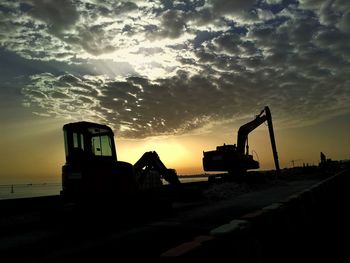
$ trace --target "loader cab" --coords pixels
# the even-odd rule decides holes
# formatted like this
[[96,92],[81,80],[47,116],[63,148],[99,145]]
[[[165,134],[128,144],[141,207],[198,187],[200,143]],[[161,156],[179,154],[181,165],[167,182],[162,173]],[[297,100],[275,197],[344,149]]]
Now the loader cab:
[[[116,185],[125,185],[131,180],[122,176],[132,177],[132,165],[124,162],[118,162],[116,152],[114,140],[114,134],[111,128],[105,125],[88,122],[76,122],[63,125],[66,162],[62,167],[62,189],[61,193],[64,197],[73,198],[76,196],[92,196],[103,193],[108,193],[116,190]],[[116,182],[123,180],[127,182]]]
[[110,127],[94,123],[86,122],[67,123],[63,128],[66,160],[66,164],[71,164],[80,163],[84,161],[116,161],[117,159],[114,141],[114,136],[113,132]]

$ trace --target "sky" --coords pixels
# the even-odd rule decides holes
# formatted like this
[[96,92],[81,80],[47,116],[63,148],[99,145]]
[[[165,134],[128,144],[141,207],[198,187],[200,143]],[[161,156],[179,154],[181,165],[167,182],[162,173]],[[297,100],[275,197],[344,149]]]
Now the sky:
[[[60,181],[61,167],[65,162],[62,127],[66,123],[84,120],[107,124],[114,129],[118,159],[135,163],[145,151],[156,150],[166,167],[177,169],[179,174],[203,173],[202,162],[203,151],[214,150],[218,145],[236,143],[237,131],[240,126],[251,120],[267,105],[271,110],[281,168],[305,163],[318,165],[321,150],[332,160],[350,159],[350,0],[240,0],[155,1],[42,0],[12,1],[1,0],[0,5],[0,145],[1,149],[0,168],[0,183],[32,181]],[[273,159],[266,125],[262,125],[249,135],[249,144],[254,158],[259,161],[262,170],[273,169]]]

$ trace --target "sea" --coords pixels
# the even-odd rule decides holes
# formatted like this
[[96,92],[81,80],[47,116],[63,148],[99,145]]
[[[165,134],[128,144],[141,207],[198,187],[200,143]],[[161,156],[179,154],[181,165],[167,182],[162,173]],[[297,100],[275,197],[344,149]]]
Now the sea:
[[[33,197],[46,196],[59,195],[61,190],[62,190],[62,186],[61,182],[53,183],[47,183],[39,183],[17,184],[6,184],[0,185],[0,199],[9,199],[24,198]],[[203,181],[207,180],[207,177],[203,177],[193,176],[195,177],[188,176],[178,178],[183,183],[194,182],[199,181]]]
[[17,184],[8,184],[0,185],[0,199],[11,199],[20,198],[35,197],[42,196],[59,195],[62,188],[62,186],[61,182],[57,183],[39,183]]

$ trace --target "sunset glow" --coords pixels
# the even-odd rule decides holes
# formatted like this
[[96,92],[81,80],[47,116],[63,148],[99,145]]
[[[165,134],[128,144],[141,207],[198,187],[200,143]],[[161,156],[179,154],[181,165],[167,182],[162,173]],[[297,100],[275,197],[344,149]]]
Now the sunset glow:
[[[318,164],[320,151],[333,159],[349,159],[350,101],[350,12],[350,2],[342,0],[329,1],[299,0],[249,0],[229,1],[223,0],[189,1],[72,1],[68,0],[24,1],[5,0],[0,3],[0,98],[1,147],[2,151],[0,163],[0,181],[59,180],[64,158],[62,127],[65,123],[84,120],[106,124],[114,129],[118,158],[133,163],[147,151],[156,151],[165,165],[183,174],[203,173],[202,162],[203,151],[214,150],[218,145],[236,143],[238,128],[255,117],[267,104],[271,109],[275,130],[277,147],[282,167],[291,167],[291,160],[298,160],[299,164]],[[264,124],[249,136],[250,148],[263,169],[274,169],[267,128]]]

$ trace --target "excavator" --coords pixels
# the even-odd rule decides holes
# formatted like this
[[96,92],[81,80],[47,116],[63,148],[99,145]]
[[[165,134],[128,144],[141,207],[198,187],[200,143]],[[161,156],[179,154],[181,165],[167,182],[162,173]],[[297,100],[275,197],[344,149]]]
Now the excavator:
[[140,159],[133,165],[129,163],[118,160],[114,140],[114,134],[111,128],[106,125],[95,123],[82,121],[63,125],[66,162],[62,167],[62,188],[61,195],[68,200],[78,200],[105,198],[105,200],[119,198],[132,198],[147,190],[161,187],[165,180],[170,186],[179,185],[180,182],[174,169],[168,169],[160,159],[157,153],[153,151],[144,153]]
[[[268,106],[265,106],[263,110],[255,117],[255,119],[241,126],[238,131],[237,144],[231,145],[225,144],[221,146],[217,146],[216,150],[203,152],[203,167],[204,171],[224,171],[228,172],[224,177],[228,180],[233,180],[242,177],[249,169],[258,169],[260,166],[258,161],[254,160],[252,155],[249,154],[248,135],[251,132],[266,121],[267,122],[270,138],[277,176],[280,174],[280,170],[277,151],[272,122],[271,112]],[[208,181],[215,180],[210,175]]]

